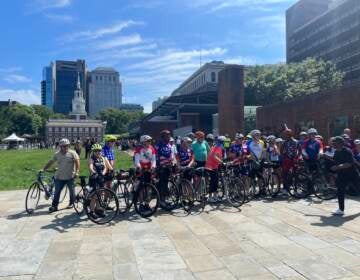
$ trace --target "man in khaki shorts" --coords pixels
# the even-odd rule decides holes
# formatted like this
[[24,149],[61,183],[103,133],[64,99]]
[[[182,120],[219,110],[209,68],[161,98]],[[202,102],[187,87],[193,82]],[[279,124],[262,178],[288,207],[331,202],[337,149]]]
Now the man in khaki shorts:
[[63,139],[59,141],[60,150],[54,154],[53,158],[46,164],[43,170],[46,171],[50,166],[56,162],[58,165],[58,169],[55,174],[55,189],[54,198],[52,202],[52,206],[48,209],[50,213],[57,211],[61,192],[64,186],[67,185],[69,189],[70,197],[70,206],[72,206],[75,197],[74,182],[74,178],[79,175],[80,166],[80,162],[79,157],[75,151],[69,149],[70,143],[69,139]]

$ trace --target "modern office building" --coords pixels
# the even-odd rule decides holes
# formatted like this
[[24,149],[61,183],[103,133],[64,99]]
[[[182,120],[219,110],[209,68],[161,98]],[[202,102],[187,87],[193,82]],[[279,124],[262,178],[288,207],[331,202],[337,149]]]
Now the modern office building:
[[143,112],[144,108],[139,104],[127,103],[123,103],[120,107],[119,109],[122,110],[130,111],[134,112],[136,111]]
[[226,64],[221,61],[214,61],[205,64],[201,67],[180,85],[170,96],[177,96],[182,95],[191,94],[202,89],[206,90],[211,88],[217,85],[218,81],[218,73],[225,68]]
[[88,82],[89,98],[88,102],[89,104],[89,115],[94,116],[102,110],[110,107],[120,109],[122,102],[122,85],[120,81],[119,72],[112,68],[106,67],[99,67],[89,73],[89,84]]
[[86,106],[86,110],[88,110],[88,95],[86,79],[86,67],[85,60],[78,60],[76,61],[56,61],[53,66],[54,98],[54,111],[57,113],[67,114],[71,111],[72,107],[72,101],[74,94],[74,92],[77,88],[77,79],[79,74],[81,87],[85,94]]
[[345,81],[349,83],[352,82],[360,81],[360,0],[301,0],[286,11],[286,20],[287,28],[286,32],[287,42],[287,63],[299,62],[309,57],[320,58],[334,62],[338,69],[346,72]]
[[54,91],[53,84],[54,86],[53,77],[53,65],[51,62],[50,66],[45,66],[43,69],[41,85],[41,104],[50,108],[51,109],[53,109],[54,101]]

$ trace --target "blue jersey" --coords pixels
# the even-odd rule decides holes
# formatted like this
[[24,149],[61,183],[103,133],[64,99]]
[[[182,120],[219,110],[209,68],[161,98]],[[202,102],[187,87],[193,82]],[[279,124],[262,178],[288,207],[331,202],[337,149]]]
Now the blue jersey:
[[155,146],[156,151],[157,159],[158,164],[161,165],[166,164],[166,165],[171,163],[174,157],[172,146],[171,147],[170,143],[166,143],[161,141]]
[[312,140],[310,139],[306,141],[305,142],[303,148],[307,154],[310,160],[314,160],[318,159],[319,151],[320,153],[321,146],[320,142],[316,140]]
[[193,153],[191,149],[189,148],[186,149],[180,146],[180,148],[178,150],[178,158],[181,166],[186,166],[190,163],[193,156]]
[[230,152],[236,155],[236,157],[240,157],[243,153],[243,147],[242,147],[243,145],[242,144],[234,143],[230,146]]
[[108,159],[110,161],[115,160],[115,155],[114,150],[110,147],[106,145],[102,148],[102,155]]

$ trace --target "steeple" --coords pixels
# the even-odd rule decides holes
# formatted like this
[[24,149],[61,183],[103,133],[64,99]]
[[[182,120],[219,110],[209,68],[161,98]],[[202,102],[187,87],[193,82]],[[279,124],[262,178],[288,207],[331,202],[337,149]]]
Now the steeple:
[[77,85],[77,90],[81,90],[80,77],[80,75],[78,71]]
[[71,117],[79,120],[82,119],[86,119],[85,101],[83,93],[83,90],[81,89],[80,76],[79,72],[78,71],[77,83],[77,87],[75,91],[74,92],[74,96],[72,100],[72,112],[70,113]]

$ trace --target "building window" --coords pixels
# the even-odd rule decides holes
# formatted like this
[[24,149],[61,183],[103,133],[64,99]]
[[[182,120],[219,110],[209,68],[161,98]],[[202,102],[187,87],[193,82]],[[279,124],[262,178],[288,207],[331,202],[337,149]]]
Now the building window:
[[98,76],[96,76],[96,80],[98,80]]
[[99,77],[102,82],[102,76]]
[[214,82],[215,84],[216,80],[216,73],[215,72],[211,72],[211,82]]

